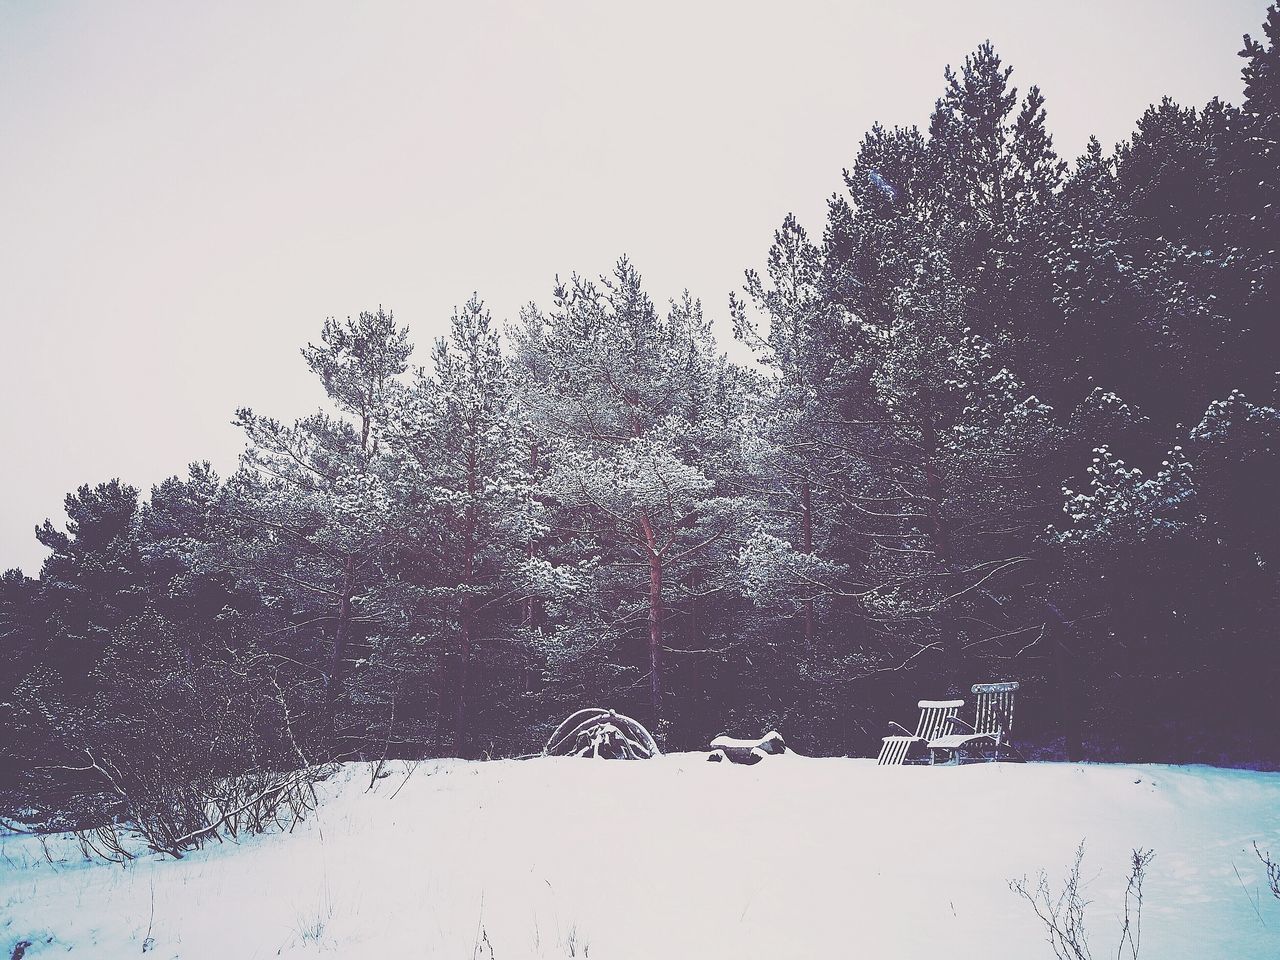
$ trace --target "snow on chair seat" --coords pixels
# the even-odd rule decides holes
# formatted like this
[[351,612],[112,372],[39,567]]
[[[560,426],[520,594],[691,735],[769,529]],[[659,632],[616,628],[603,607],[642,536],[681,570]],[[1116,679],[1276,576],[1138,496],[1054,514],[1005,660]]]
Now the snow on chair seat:
[[951,722],[965,702],[961,700],[938,701],[922,700],[918,702],[920,714],[915,734],[893,721],[889,724],[903,731],[903,735],[892,735],[884,737],[877,765],[904,765],[913,746],[922,745],[951,729]]
[[948,723],[970,727],[969,732],[947,734],[931,738],[927,744],[931,762],[937,763],[940,758],[959,763],[963,753],[982,752],[978,758],[993,761],[1003,759],[1014,759],[1017,752],[1010,743],[1014,706],[1019,683],[1014,681],[973,685],[971,691],[975,696],[975,722],[971,725],[955,716]]

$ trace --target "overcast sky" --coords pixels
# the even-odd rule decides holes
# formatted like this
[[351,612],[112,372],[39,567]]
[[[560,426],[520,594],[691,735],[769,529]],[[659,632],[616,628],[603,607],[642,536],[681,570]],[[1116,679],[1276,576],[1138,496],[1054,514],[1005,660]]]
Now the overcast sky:
[[0,568],[18,564],[34,575],[43,554],[31,531],[46,515],[59,519],[68,489],[117,476],[145,489],[198,458],[232,471],[243,442],[228,421],[240,404],[291,419],[320,401],[297,352],[327,317],[385,305],[411,326],[421,361],[455,306],[476,290],[505,319],[530,299],[546,303],[555,274],[604,272],[622,251],[631,254],[659,303],[688,286],[718,318],[744,267],[762,262],[773,229],[790,209],[818,236],[825,204],[870,123],[923,124],[941,87],[941,70],[989,37],[1013,67],[1016,86],[1041,85],[1060,152],[1074,158],[1094,132],[1107,144],[1126,137],[1142,108],[1165,93],[1197,106],[1216,94],[1238,103],[1241,34],[1260,31],[1265,0],[1032,3],[942,2],[719,3],[589,2],[318,3],[0,2]]

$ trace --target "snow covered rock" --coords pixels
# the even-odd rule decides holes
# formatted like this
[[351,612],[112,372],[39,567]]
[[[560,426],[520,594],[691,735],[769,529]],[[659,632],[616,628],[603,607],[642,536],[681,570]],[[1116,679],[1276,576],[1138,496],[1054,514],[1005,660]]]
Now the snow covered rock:
[[712,753],[707,756],[709,761],[720,762],[724,760],[741,764],[754,764],[767,756],[785,753],[787,748],[781,735],[775,731],[770,731],[761,738],[754,740],[737,739],[723,735],[716,738],[711,742]]

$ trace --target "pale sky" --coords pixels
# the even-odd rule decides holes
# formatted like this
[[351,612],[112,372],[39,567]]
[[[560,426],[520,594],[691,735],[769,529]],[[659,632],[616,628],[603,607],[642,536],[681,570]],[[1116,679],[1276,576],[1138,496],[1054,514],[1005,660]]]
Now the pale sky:
[[1239,102],[1241,34],[1259,34],[1266,0],[1144,0],[1140,2],[739,2],[301,3],[0,2],[0,564],[36,573],[43,554],[31,529],[47,516],[61,521],[63,494],[81,484],[119,477],[144,489],[202,458],[231,473],[243,441],[229,421],[240,404],[287,419],[310,411],[321,397],[297,353],[325,320],[386,304],[412,328],[420,363],[456,305],[477,290],[500,318],[513,318],[522,302],[547,302],[555,274],[605,272],[620,253],[629,252],[660,304],[687,286],[719,319],[745,268],[762,262],[774,229],[790,209],[818,237],[827,199],[870,124],[925,124],[944,70],[988,37],[1014,69],[1017,88],[1040,84],[1060,153],[1074,158],[1094,132],[1107,144],[1126,137],[1144,106],[1166,94],[1196,106],[1215,95]]

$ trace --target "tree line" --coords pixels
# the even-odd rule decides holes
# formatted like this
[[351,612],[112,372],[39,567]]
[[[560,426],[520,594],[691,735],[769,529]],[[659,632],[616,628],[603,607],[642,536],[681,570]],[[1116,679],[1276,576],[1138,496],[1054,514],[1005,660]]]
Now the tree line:
[[68,494],[65,521],[36,529],[49,554],[36,579],[12,569],[0,578],[0,784],[10,813],[104,815],[112,801],[102,779],[197,776],[349,758],[519,755],[532,751],[563,716],[583,706],[615,707],[644,720],[668,749],[702,746],[717,733],[778,727],[804,752],[872,754],[888,718],[906,719],[918,697],[963,692],[976,680],[1020,679],[1028,696],[1023,735],[1040,756],[1275,763],[1269,702],[1280,676],[1276,623],[1280,611],[1276,273],[1280,240],[1280,9],[1269,8],[1262,40],[1245,37],[1243,105],[1156,103],[1114,150],[1094,139],[1073,163],[1057,156],[1038,87],[1021,92],[989,43],[947,71],[927,129],[874,126],[865,136],[816,237],[789,215],[727,309],[756,364],[728,361],[700,301],[687,294],[660,308],[626,257],[606,277],[557,280],[549,301],[502,325],[473,297],[418,366],[407,329],[383,308],[327,323],[301,354],[329,398],[325,409],[291,423],[245,408],[235,414],[248,442],[239,469],[225,478],[202,462],[142,493],[116,479]]

